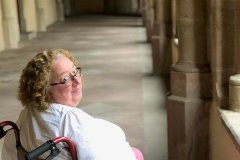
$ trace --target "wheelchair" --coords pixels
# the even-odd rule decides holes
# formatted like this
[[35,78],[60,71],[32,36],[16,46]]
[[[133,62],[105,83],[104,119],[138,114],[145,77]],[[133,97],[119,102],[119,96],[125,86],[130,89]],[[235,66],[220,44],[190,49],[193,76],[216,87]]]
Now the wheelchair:
[[[7,133],[9,131],[13,129],[15,134],[16,142],[17,156],[18,160],[33,160],[38,159],[38,157],[46,152],[50,151],[50,153],[46,160],[50,160],[57,156],[60,152],[60,150],[56,145],[61,142],[63,142],[67,143],[69,150],[73,160],[77,160],[76,148],[74,142],[70,139],[66,137],[57,137],[51,140],[49,140],[40,146],[33,150],[29,152],[28,152],[22,147],[20,139],[19,129],[15,123],[11,121],[2,121],[4,122],[0,122],[0,139],[4,137]],[[6,126],[10,126],[10,128],[8,127]]]

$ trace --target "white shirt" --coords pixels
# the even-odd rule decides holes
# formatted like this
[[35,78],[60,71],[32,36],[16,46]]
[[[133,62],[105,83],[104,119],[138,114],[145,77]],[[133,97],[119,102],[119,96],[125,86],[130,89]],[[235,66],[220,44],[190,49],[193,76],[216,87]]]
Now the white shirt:
[[[104,120],[95,118],[86,113],[80,109],[59,104],[54,103],[46,111],[40,112],[35,110],[23,109],[16,123],[20,130],[20,137],[22,145],[27,151],[33,150],[34,149],[47,141],[56,137],[63,136],[67,137],[74,141],[76,145],[77,153],[78,160],[136,160],[135,156],[129,144],[126,140],[126,136],[120,127],[114,124]],[[2,153],[2,160],[17,160],[16,143],[14,134],[10,131],[5,137]],[[69,154],[64,148],[53,160],[67,160],[71,159]],[[46,154],[42,158],[46,158],[47,154]],[[62,143],[58,145],[65,146]]]

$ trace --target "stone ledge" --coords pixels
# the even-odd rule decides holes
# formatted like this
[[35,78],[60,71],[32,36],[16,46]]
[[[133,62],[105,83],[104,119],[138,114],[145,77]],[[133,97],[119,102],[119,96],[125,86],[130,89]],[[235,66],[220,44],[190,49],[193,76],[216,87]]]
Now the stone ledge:
[[222,119],[230,133],[235,140],[239,146],[238,149],[240,149],[240,112],[236,112],[228,110],[219,109],[220,114]]

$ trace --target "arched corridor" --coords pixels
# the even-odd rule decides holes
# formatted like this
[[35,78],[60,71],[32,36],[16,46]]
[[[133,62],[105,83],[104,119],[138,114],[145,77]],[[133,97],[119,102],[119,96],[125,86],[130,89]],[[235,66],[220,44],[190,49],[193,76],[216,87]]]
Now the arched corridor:
[[239,49],[240,35],[240,0],[189,0],[183,1],[169,0],[46,0],[0,0],[0,98],[1,102],[0,109],[0,120],[6,119],[15,120],[21,109],[21,105],[17,100],[15,95],[18,85],[18,81],[21,70],[29,59],[39,51],[51,48],[64,48],[70,50],[81,61],[84,75],[84,99],[79,107],[96,116],[103,117],[120,125],[125,131],[130,142],[143,150],[147,160],[240,160],[240,67],[239,63],[240,55]]
[[[144,153],[146,160],[167,160],[167,121],[165,105],[166,91],[164,82],[160,77],[152,75],[152,61],[151,48],[150,44],[146,42],[146,34],[143,26],[141,17],[117,16],[98,16],[83,16],[76,18],[67,19],[63,22],[58,22],[50,26],[46,32],[42,32],[36,38],[29,41],[22,41],[21,47],[17,49],[2,51],[0,59],[0,99],[1,103],[0,108],[0,121],[7,120],[16,120],[19,113],[22,108],[20,102],[18,102],[15,95],[21,70],[26,64],[29,59],[33,57],[36,53],[45,49],[56,48],[63,48],[72,52],[79,60],[83,69],[84,79],[84,97],[79,107],[96,117],[103,118],[120,125],[124,130],[129,141],[132,145],[140,148]],[[2,139],[0,142],[0,152],[2,145]]]

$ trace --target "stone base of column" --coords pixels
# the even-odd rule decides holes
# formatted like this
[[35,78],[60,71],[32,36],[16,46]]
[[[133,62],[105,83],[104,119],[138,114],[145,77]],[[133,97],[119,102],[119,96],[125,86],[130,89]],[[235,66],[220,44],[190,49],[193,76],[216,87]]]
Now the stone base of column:
[[208,98],[212,96],[212,85],[211,76],[210,72],[197,72],[189,73],[185,72],[171,71],[171,91],[173,95],[182,97],[195,98]]
[[37,33],[35,32],[21,32],[20,36],[20,40],[30,40],[37,37]]
[[168,140],[169,160],[208,160],[208,139],[209,117],[209,111],[211,100],[210,101],[212,84],[211,83],[211,74],[208,72],[201,73],[201,72],[188,73],[184,72],[171,71],[171,91],[172,95],[168,97],[167,104],[168,128]]
[[182,97],[176,96],[168,96],[167,106],[168,126],[168,160],[208,160],[208,145],[209,147],[208,139],[209,129],[208,131],[209,125],[209,113],[210,101],[205,101],[198,99],[187,99]]

